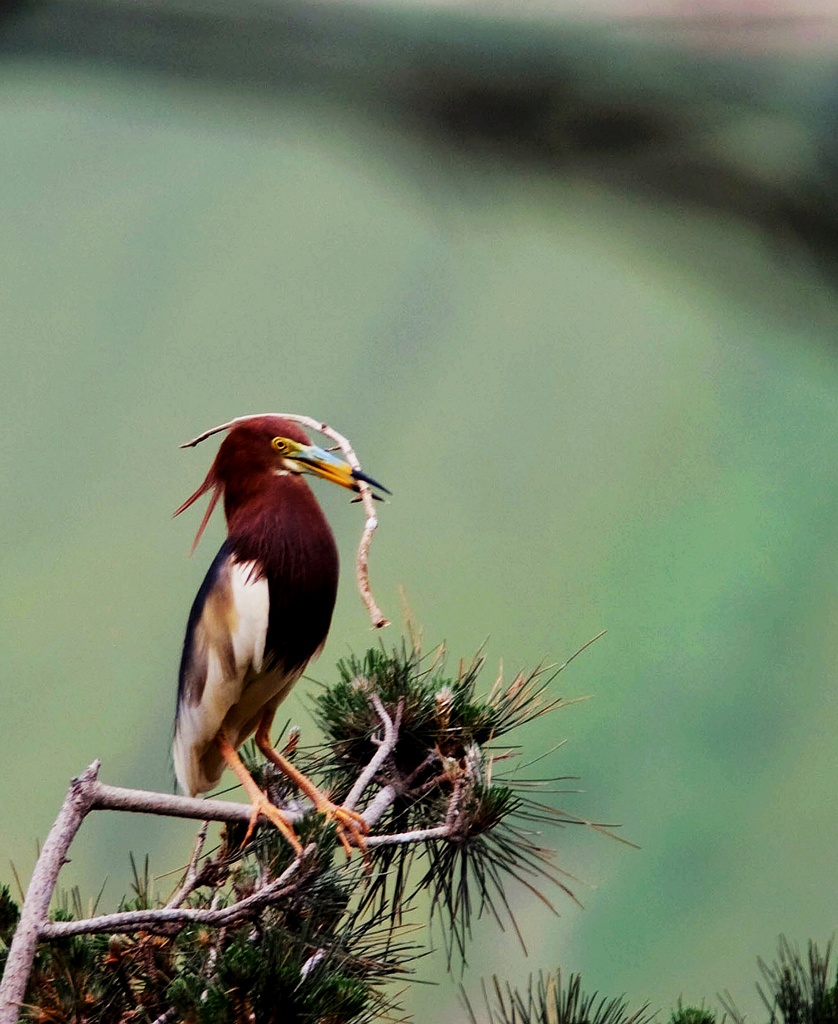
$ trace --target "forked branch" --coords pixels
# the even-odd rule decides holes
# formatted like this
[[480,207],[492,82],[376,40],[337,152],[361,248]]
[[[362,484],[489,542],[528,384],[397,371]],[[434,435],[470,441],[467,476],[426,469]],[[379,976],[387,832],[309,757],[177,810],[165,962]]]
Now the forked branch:
[[[97,759],[71,783],[60,812],[44,844],[34,870],[0,984],[0,1024],[16,1024],[38,942],[90,933],[131,933],[140,929],[170,933],[194,922],[219,929],[253,917],[265,907],[289,897],[305,876],[305,867],[317,848],[311,842],[277,879],[267,880],[253,893],[223,908],[195,909],[181,905],[203,883],[198,865],[209,820],[247,824],[252,812],[250,805],[108,786],[98,780],[100,763]],[[203,821],[182,885],[165,907],[101,915],[83,920],[49,922],[49,909],[62,865],[66,862],[68,851],[86,816],[93,810],[117,810],[196,819]],[[401,705],[391,717],[376,693],[368,697],[380,720],[384,731],[373,757],[360,773],[347,798],[345,806],[354,808],[371,786],[397,744]],[[396,834],[370,835],[365,841],[369,847],[420,843],[454,834],[445,823],[437,827]],[[369,825],[375,825],[396,798],[394,786],[384,783],[371,797],[363,814]],[[291,821],[298,821],[306,810],[290,808],[283,811]]]

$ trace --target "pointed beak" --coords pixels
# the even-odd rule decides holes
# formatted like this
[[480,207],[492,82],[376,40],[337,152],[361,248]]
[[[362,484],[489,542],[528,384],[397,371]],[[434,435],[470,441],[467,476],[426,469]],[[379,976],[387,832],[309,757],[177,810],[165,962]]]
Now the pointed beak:
[[355,492],[359,491],[358,481],[362,481],[388,494],[392,493],[377,481],[360,470],[354,470],[347,462],[322,448],[314,445],[307,446],[301,445],[291,458],[286,455],[286,461],[297,465],[300,470],[323,478]]

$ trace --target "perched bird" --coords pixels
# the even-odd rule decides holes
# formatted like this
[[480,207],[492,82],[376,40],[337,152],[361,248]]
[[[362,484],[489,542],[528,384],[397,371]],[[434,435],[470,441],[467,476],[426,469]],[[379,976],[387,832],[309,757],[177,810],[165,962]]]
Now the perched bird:
[[259,749],[310,798],[318,810],[337,823],[338,835],[348,852],[350,839],[361,847],[366,826],[359,814],[337,806],[294,766],[274,750],[268,734],[277,708],[326,641],[335,602],[338,579],[338,554],[332,531],[303,474],[313,474],[357,492],[360,480],[386,491],[382,486],[331,453],[312,445],[298,424],[276,416],[258,416],[232,422],[203,483],[175,512],[177,516],[208,491],[212,494],[192,549],[198,542],[218,500],[223,497],[228,533],[198,592],[189,615],[180,668],[173,753],[176,774],[182,789],[194,796],[217,785],[226,763],[236,774],[252,801],[251,831],[260,812],[276,825],[298,853],[302,849],[290,822],[254,782],[236,750],[253,732]]

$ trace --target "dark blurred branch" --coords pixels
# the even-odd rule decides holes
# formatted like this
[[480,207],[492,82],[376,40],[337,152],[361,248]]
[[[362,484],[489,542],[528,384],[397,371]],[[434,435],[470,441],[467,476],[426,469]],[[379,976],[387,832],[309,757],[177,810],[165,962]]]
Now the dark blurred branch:
[[[838,15],[822,3],[773,5],[767,13],[717,5],[656,3],[615,10],[608,4],[571,6],[557,1],[549,17],[528,17],[525,7],[467,4],[385,6],[291,0],[211,4],[185,0],[162,5],[140,0],[46,0],[19,4],[0,26],[0,57],[76,61],[167,76],[220,87],[250,88],[262,104],[307,94],[380,119],[386,127],[457,155],[448,168],[453,175],[476,169],[534,167],[543,175],[588,177],[625,194],[738,217],[763,230],[780,257],[795,249],[813,254],[834,284],[838,261],[838,152],[833,127],[838,115],[838,76],[823,59],[838,48]],[[754,147],[753,119],[760,122],[761,141]],[[783,89],[794,70],[795,89]]]

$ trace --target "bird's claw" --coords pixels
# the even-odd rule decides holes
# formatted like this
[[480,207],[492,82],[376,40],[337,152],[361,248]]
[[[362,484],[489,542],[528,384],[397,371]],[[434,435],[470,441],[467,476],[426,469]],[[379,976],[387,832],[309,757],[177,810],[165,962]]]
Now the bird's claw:
[[365,837],[369,830],[369,826],[361,814],[355,811],[327,801],[317,808],[323,814],[327,821],[332,821],[336,824],[337,836],[346,853],[347,857],[351,856],[353,846],[360,850],[366,863],[368,857]]
[[252,835],[260,815],[272,822],[293,848],[296,855],[300,856],[303,852],[303,848],[292,826],[280,809],[265,796],[252,798],[251,815],[246,834],[242,844],[242,849],[246,846]]

